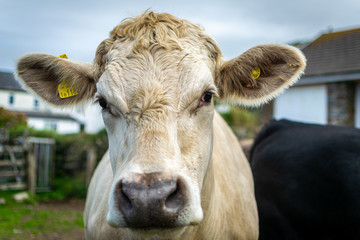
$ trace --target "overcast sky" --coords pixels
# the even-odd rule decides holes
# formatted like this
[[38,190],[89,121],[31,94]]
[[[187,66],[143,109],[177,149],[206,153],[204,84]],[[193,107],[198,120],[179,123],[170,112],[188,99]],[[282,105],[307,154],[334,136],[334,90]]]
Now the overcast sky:
[[360,27],[360,0],[280,0],[276,1],[256,0],[208,0],[204,1],[188,0],[173,1],[169,0],[98,0],[94,1],[72,0],[0,0],[0,70],[10,71],[14,70],[16,59],[27,52],[42,52],[57,55],[66,53],[70,59],[92,62],[96,48],[100,42],[108,36],[109,31],[123,19],[127,17],[134,17],[149,8],[156,12],[167,12],[181,18],[187,19],[200,25],[217,40],[226,59],[232,58],[256,45],[266,43],[287,43],[299,40],[311,40],[330,29],[339,30]]

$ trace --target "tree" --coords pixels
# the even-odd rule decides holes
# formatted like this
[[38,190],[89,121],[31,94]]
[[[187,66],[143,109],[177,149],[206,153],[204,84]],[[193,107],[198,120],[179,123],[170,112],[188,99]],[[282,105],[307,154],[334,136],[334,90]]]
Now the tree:
[[19,126],[27,126],[27,119],[24,113],[16,113],[9,111],[4,108],[0,107],[0,128],[4,128],[8,129]]

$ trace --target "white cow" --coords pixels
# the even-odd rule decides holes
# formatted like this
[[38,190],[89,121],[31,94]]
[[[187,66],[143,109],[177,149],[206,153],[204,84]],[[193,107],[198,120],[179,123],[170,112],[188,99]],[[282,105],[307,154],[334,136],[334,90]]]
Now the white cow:
[[229,61],[224,61],[217,43],[198,26],[170,15],[147,12],[137,17],[125,20],[111,31],[110,36],[99,45],[93,65],[60,58],[46,54],[27,54],[18,61],[17,76],[23,85],[47,102],[60,107],[76,104],[94,98],[100,104],[109,140],[109,150],[97,168],[89,187],[84,218],[87,239],[258,239],[258,220],[252,175],[247,161],[233,133],[214,109],[213,98],[245,106],[255,106],[270,100],[295,82],[305,69],[305,59],[301,52],[293,47],[280,45],[264,45],[255,47]]

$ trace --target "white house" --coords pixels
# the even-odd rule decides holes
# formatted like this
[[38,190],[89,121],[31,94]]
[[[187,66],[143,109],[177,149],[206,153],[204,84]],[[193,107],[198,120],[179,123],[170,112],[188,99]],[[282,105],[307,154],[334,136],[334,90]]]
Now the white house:
[[305,71],[305,75],[300,79],[296,85],[286,91],[264,109],[264,118],[271,118],[269,115],[276,119],[286,118],[292,120],[311,123],[329,124],[360,127],[360,28],[343,31],[326,33],[319,37],[302,49],[307,59],[307,67]]
[[41,101],[24,90],[15,79],[12,73],[4,72],[0,72],[0,106],[8,110],[16,112],[24,112],[28,120],[28,125],[40,129],[50,129],[55,130],[60,133],[75,133],[84,130],[93,133],[103,128],[103,122],[101,118],[100,110],[97,105],[84,107],[84,108],[79,107],[71,109],[57,109]]

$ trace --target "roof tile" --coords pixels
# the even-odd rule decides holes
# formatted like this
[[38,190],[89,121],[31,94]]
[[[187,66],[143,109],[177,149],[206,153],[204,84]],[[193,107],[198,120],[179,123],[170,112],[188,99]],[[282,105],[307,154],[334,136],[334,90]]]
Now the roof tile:
[[25,91],[18,82],[19,81],[16,81],[13,74],[8,72],[0,72],[0,89],[5,90],[16,91],[20,91],[24,92]]
[[333,32],[324,34],[302,49],[307,59],[307,66],[304,77],[324,75],[328,75],[349,73],[360,72],[360,28],[354,29],[338,32]]

